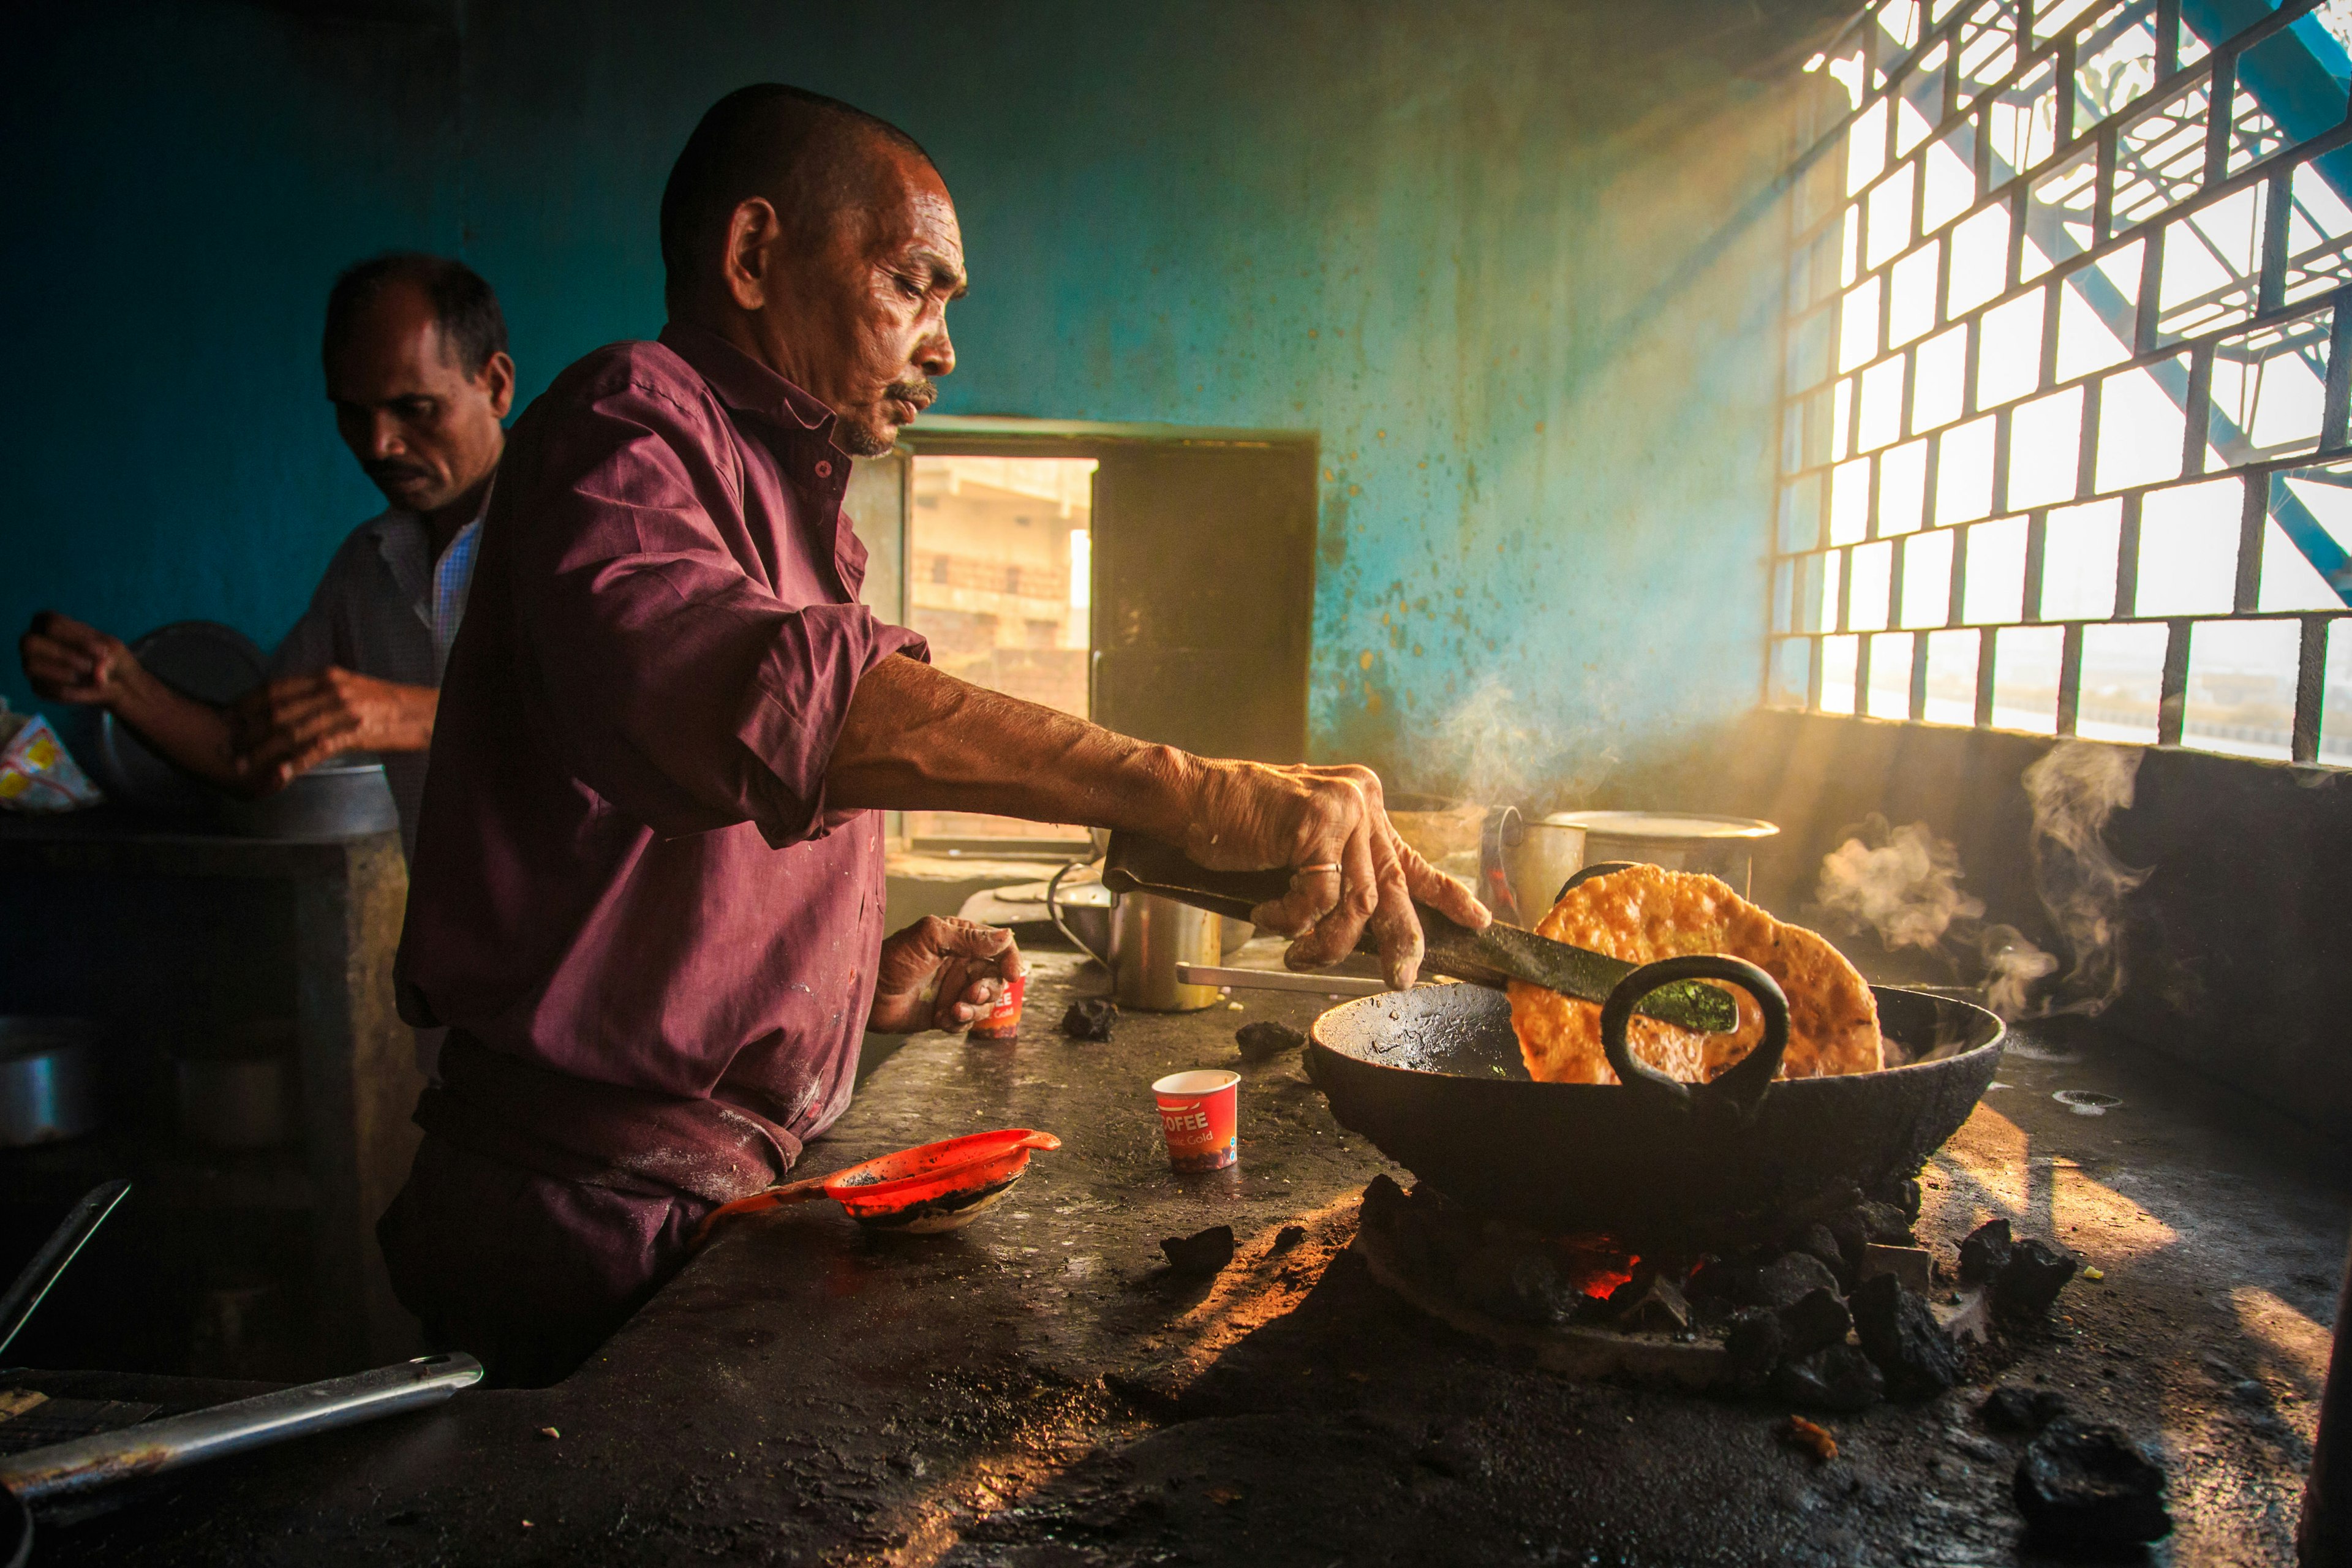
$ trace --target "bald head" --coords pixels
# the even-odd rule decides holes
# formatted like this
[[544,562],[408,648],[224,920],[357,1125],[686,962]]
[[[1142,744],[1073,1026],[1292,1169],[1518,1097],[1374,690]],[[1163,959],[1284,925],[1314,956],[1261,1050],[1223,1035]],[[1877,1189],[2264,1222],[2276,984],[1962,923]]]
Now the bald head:
[[830,98],[774,83],[731,92],[704,115],[675,164],[660,208],[669,315],[721,335],[835,410],[835,441],[854,455],[878,455],[936,395],[932,381],[954,367],[944,308],[964,291],[963,258],[953,206],[935,165],[911,137],[880,119]]
[[887,121],[836,100],[784,84],[766,83],[741,88],[718,101],[701,119],[673,166],[660,205],[660,241],[672,309],[712,280],[733,209],[747,197],[763,197],[773,205],[792,242],[814,248],[841,219],[888,194],[896,166],[909,159],[937,175],[929,157],[912,137]]

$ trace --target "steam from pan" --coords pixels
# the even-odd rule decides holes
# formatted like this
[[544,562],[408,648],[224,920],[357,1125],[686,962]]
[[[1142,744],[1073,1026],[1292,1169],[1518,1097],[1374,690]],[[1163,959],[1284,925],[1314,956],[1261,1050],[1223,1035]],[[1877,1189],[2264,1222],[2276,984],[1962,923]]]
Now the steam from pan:
[[2046,1011],[2099,1014],[2119,996],[2125,981],[2120,947],[2124,900],[2147,880],[2150,868],[2126,868],[2107,848],[2103,833],[2116,811],[2132,806],[2142,752],[2137,748],[2064,741],[2026,769],[2021,779],[2034,814],[2030,850],[2037,892],[2074,961],[2057,990],[2066,1000]]
[[2027,848],[2037,894],[2074,963],[2037,1006],[2032,994],[2062,963],[2011,925],[1982,923],[1983,901],[1960,890],[1963,873],[1956,847],[1921,822],[1893,828],[1874,814],[1822,862],[1815,900],[1827,918],[1874,930],[1889,951],[1909,946],[1951,957],[1954,948],[1972,947],[1980,964],[1985,1005],[2006,1020],[2065,1013],[2098,1014],[2114,1002],[2125,984],[2120,948],[2124,900],[2150,873],[2119,862],[2105,843],[2104,831],[2116,812],[2132,805],[2141,752],[2135,749],[2067,740],[2059,743],[2021,775],[2033,816]]
[[1542,721],[1499,679],[1489,675],[1439,723],[1426,781],[1415,779],[1419,787],[1435,787],[1472,804],[1538,810],[1581,800],[1609,776],[1621,759],[1609,725],[1615,705],[1590,680],[1576,707],[1584,721],[1566,728]]
[[1962,875],[1956,846],[1935,836],[1925,822],[1889,830],[1885,818],[1874,814],[1857,837],[1848,837],[1822,864],[1816,900],[1824,910],[1875,930],[1889,950],[1908,946],[1932,951],[1938,947],[1956,921],[1974,921],[1985,913],[1982,901],[1959,890]]

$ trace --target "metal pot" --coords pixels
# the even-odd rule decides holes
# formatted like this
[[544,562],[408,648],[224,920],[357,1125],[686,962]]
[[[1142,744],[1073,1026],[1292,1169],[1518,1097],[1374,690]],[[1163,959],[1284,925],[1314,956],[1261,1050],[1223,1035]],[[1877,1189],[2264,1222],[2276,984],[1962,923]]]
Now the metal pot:
[[[130,642],[130,648],[148,673],[182,694],[216,707],[233,702],[265,679],[267,668],[262,651],[240,631],[217,622],[184,621],[161,626]],[[203,818],[211,809],[220,792],[155,752],[125,723],[108,710],[95,718],[96,741],[89,758],[93,775],[110,795],[131,806],[165,815]]]
[[1184,983],[1178,978],[1178,965],[1219,965],[1223,954],[1222,919],[1218,914],[1153,894],[1129,891],[1119,896],[1111,919],[1111,964],[1116,1002],[1122,1007],[1160,1012],[1200,1011],[1221,1000],[1216,986]]
[[1097,879],[1066,885],[1065,879],[1087,863],[1074,861],[1063,867],[1044,886],[1043,900],[1049,919],[1060,934],[1085,953],[1109,966],[1110,960],[1113,911],[1118,900]]
[[1541,820],[1544,825],[1580,827],[1584,835],[1583,863],[1630,862],[1715,875],[1745,898],[1750,891],[1753,847],[1757,841],[1779,834],[1778,825],[1759,819],[1698,814],[1636,811],[1574,811],[1551,814]]
[[398,811],[382,763],[368,755],[352,753],[332,758],[294,778],[283,789],[255,798],[221,795],[216,809],[223,823],[232,833],[252,837],[332,841],[398,828]]
[[1549,818],[1528,821],[1514,807],[1499,807],[1487,814],[1481,837],[1479,878],[1475,889],[1499,921],[1531,930],[1553,904],[1568,880],[1587,863],[1587,835],[1582,826]]
[[291,1022],[268,1021],[236,1026],[174,1058],[174,1072],[179,1127],[184,1136],[194,1142],[226,1151],[272,1147],[290,1141],[296,1129],[299,1089],[295,1056],[296,1030]]
[[100,1026],[89,1019],[0,1015],[0,1146],[21,1147],[65,1140],[94,1131],[103,1121],[101,1092],[103,1041]]
[[1993,1014],[1955,999],[1874,986],[1891,1067],[1875,1072],[1772,1081],[1764,1046],[1712,1084],[1684,1085],[1620,1064],[1625,1012],[1642,993],[1670,978],[1745,970],[1769,1021],[1786,1013],[1777,985],[1738,960],[1705,955],[1645,966],[1621,983],[1602,1017],[1620,1084],[1537,1083],[1527,1075],[1505,994],[1476,985],[1431,985],[1337,1005],[1315,1021],[1305,1063],[1339,1121],[1449,1197],[1473,1208],[1559,1233],[1607,1233],[1633,1244],[1686,1248],[1751,1238],[1827,1211],[1912,1172],[1961,1126],[1994,1076],[2005,1031]]

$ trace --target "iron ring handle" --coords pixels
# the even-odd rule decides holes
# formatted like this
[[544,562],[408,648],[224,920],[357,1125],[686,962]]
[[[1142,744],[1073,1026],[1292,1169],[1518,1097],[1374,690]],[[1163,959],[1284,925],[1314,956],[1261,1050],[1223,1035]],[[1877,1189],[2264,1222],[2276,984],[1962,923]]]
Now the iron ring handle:
[[[1729,1108],[1738,1122],[1752,1119],[1778,1074],[1789,1041],[1790,1019],[1786,996],[1770,974],[1748,961],[1725,954],[1693,954],[1661,960],[1639,967],[1613,987],[1601,1012],[1600,1027],[1606,1058],[1622,1083],[1640,1093],[1673,1101],[1692,1111],[1715,1103]],[[1641,1062],[1630,1050],[1626,1030],[1635,1005],[1665,984],[1695,979],[1727,980],[1754,997],[1765,1020],[1762,1037],[1747,1057],[1709,1084],[1687,1085]]]
[[1092,862],[1075,859],[1065,863],[1048,880],[1045,887],[1045,902],[1050,921],[1061,935],[1086,956],[1110,968],[1110,960],[1103,954],[1098,954],[1087,943],[1079,939],[1064,918],[1057,901],[1057,893],[1062,881],[1069,873]]

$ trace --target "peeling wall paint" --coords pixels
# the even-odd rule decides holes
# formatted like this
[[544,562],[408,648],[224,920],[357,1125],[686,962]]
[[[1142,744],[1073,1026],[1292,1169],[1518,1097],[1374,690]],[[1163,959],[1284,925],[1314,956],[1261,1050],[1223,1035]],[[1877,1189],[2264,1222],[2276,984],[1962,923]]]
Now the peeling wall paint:
[[[1323,460],[1310,723],[1317,755],[1370,760],[1402,787],[1457,785],[1478,752],[1458,717],[1465,702],[1510,691],[1516,786],[1536,798],[1574,793],[1650,749],[1680,747],[1755,700],[1762,641],[1780,229],[1764,193],[1785,157],[1782,111],[1811,37],[1841,9],[1818,4],[1297,3],[982,8],[922,2],[888,14],[787,5],[378,2],[365,6],[159,8],[139,24],[60,24],[44,47],[129,65],[149,130],[179,143],[159,166],[77,149],[74,125],[118,118],[106,95],[45,86],[10,121],[51,160],[33,257],[14,247],[8,272],[64,321],[105,310],[89,260],[113,242],[92,223],[150,179],[172,184],[190,245],[183,292],[200,295],[263,267],[267,289],[225,289],[214,321],[165,315],[112,335],[76,387],[81,410],[9,431],[19,473],[37,451],[66,457],[5,524],[19,567],[0,592],[10,624],[51,598],[131,630],[183,614],[217,615],[274,638],[342,531],[372,508],[313,394],[316,303],[335,264],[385,244],[462,248],[505,298],[527,396],[578,353],[660,325],[654,206],[674,150],[713,97],[749,79],[786,79],[856,101],[904,125],[934,153],[960,202],[974,288],[951,318],[961,358],[940,411],[1318,430]],[[298,58],[337,28],[397,34],[404,68],[372,80]],[[36,331],[35,361],[70,367],[77,332]],[[129,366],[154,403],[124,417],[118,377]],[[93,490],[71,472],[101,456],[121,471]],[[174,56],[194,46],[215,68],[184,79]],[[34,520],[65,509],[75,525],[59,538]]]

